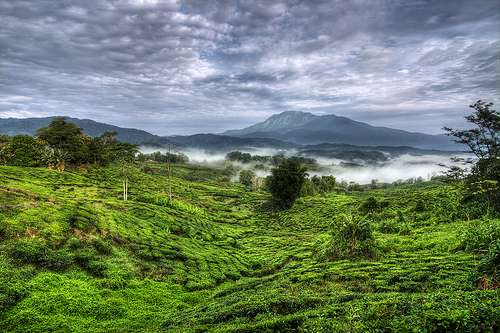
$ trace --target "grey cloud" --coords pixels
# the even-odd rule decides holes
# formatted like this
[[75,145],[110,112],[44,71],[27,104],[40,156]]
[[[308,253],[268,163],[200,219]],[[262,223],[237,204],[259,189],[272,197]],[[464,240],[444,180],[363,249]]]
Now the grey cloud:
[[[219,131],[236,126],[244,126],[280,111],[293,109],[340,114],[358,119],[411,129],[421,125],[422,131],[437,132],[445,122],[456,123],[470,102],[479,98],[500,102],[500,4],[493,0],[466,1],[338,0],[243,1],[105,0],[86,1],[0,0],[0,116],[29,116],[61,114],[90,118],[130,126],[135,124],[160,134]],[[397,119],[411,119],[411,123]]]

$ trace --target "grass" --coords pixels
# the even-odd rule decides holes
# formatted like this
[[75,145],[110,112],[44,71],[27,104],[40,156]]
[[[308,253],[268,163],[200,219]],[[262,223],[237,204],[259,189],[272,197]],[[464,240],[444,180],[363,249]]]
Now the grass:
[[[500,220],[491,218],[469,221],[459,202],[457,191],[453,186],[435,183],[368,191],[300,198],[290,210],[273,213],[260,209],[269,196],[264,192],[247,192],[241,185],[228,183],[224,170],[177,165],[170,181],[162,164],[148,164],[137,180],[131,180],[129,202],[121,201],[121,184],[117,170],[111,168],[64,172],[36,168],[0,167],[0,330],[10,332],[165,332],[243,332],[258,331],[345,332],[388,331],[400,332],[493,331],[499,328],[500,302],[498,291],[477,289],[474,278],[485,244],[499,238]],[[322,260],[316,254],[320,241],[328,236],[330,226],[340,214],[354,214],[368,197],[374,197],[383,207],[367,214],[376,242],[378,256],[372,259],[342,260]],[[478,227],[484,229],[485,237],[470,237]],[[169,184],[174,194],[174,200],[168,199]]]

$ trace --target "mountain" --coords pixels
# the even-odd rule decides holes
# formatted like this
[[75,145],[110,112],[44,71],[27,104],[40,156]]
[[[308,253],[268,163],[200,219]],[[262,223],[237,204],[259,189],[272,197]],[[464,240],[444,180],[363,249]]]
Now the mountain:
[[[212,150],[216,151],[267,147],[281,149],[291,148],[297,145],[271,138],[243,138],[212,134],[200,134],[185,136],[158,136],[142,130],[128,128],[124,128],[87,119],[81,119],[68,117],[64,117],[66,120],[75,124],[82,129],[85,134],[92,136],[98,136],[107,131],[114,131],[118,133],[117,138],[122,141],[140,145],[144,145],[161,148],[168,144],[172,144],[179,148],[194,148]],[[47,126],[55,117],[48,117],[44,118],[12,118],[0,119],[0,134],[14,135],[23,134],[34,135],[39,128]]]
[[297,147],[297,145],[295,144],[271,138],[243,138],[224,135],[210,134],[194,134],[196,135],[184,136],[170,136],[166,138],[179,147],[185,147],[203,149],[215,151],[225,151],[241,149],[264,148],[289,149]]
[[225,131],[223,134],[238,137],[249,137],[272,138],[302,144],[337,143],[360,145],[407,146],[426,149],[456,150],[461,148],[445,135],[432,135],[401,130],[385,127],[372,126],[366,123],[355,121],[346,117],[331,115],[318,116],[311,113],[296,111],[288,111],[272,116],[264,121],[240,130]]
[[[117,138],[121,141],[137,144],[162,144],[168,141],[164,137],[158,136],[142,130],[128,128],[124,128],[95,121],[88,119],[81,119],[68,117],[64,117],[66,120],[75,124],[83,130],[87,135],[94,136],[98,136],[108,131],[109,132],[113,131],[117,132]],[[42,118],[8,118],[0,119],[0,134],[14,135],[23,134],[34,135],[39,128],[47,126],[55,117],[46,117]]]
[[263,122],[250,126],[241,130],[226,131],[224,134],[238,136],[259,133],[274,132],[287,131],[300,128],[316,118],[316,116],[310,113],[303,112],[297,111],[287,111],[282,113],[272,116]]
[[[298,148],[304,145],[331,144],[344,144],[360,146],[370,146],[371,150],[379,150],[372,146],[408,146],[426,149],[457,150],[464,148],[454,144],[447,136],[415,133],[383,127],[377,127],[343,117],[333,115],[319,116],[310,113],[295,111],[287,111],[270,117],[265,121],[240,130],[228,131],[222,134],[200,134],[184,136],[158,136],[142,130],[120,127],[91,120],[65,117],[69,121],[74,123],[90,136],[98,136],[107,131],[115,131],[119,140],[140,145],[146,145],[160,148],[170,143],[179,148],[187,147],[217,151],[257,148],[263,147],[281,149]],[[9,135],[24,134],[34,135],[38,128],[46,126],[56,117],[47,117],[43,118],[10,118],[0,119],[0,133]],[[330,146],[327,150],[331,152],[340,150],[344,151],[363,150],[359,148],[354,149],[350,147],[336,148]],[[316,148],[310,147],[310,150],[319,150]]]

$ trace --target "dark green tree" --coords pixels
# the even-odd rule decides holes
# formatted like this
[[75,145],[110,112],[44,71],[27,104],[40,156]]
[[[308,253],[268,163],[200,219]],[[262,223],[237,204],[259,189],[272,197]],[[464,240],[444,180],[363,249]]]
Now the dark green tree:
[[493,103],[489,103],[479,100],[470,106],[474,111],[464,118],[473,126],[468,129],[453,129],[445,127],[448,135],[455,137],[455,142],[467,145],[471,153],[472,153],[478,158],[471,170],[470,174],[466,176],[467,196],[472,199],[477,198],[483,199],[488,203],[488,207],[500,212],[500,153],[499,149],[500,145],[500,113],[492,109]]
[[61,116],[53,120],[48,126],[38,129],[37,134],[38,137],[47,143],[50,148],[63,152],[66,157],[65,163],[74,164],[80,164],[88,162],[91,158],[89,149],[91,141],[91,138],[83,134],[82,130],[74,124],[67,122]]
[[291,207],[299,195],[303,185],[307,176],[306,169],[301,163],[294,159],[284,159],[279,165],[271,170],[271,175],[268,179],[268,187],[271,192],[274,206],[281,209],[286,209]]
[[139,152],[137,145],[118,141],[116,138],[117,134],[116,132],[106,132],[98,137],[92,138],[89,149],[92,163],[103,165],[107,165],[115,161],[122,160],[133,160]]
[[28,135],[17,135],[12,137],[11,137],[8,143],[4,143],[0,149],[0,160],[2,160],[4,164],[16,166],[36,167],[41,165],[42,161],[41,157],[43,152],[44,146],[42,142]]

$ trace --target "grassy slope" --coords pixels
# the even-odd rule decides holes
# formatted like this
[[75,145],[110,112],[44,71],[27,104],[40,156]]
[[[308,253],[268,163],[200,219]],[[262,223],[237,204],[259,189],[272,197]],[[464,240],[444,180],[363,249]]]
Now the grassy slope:
[[[266,200],[266,194],[245,192],[240,186],[219,182],[216,171],[176,167],[173,185],[176,200],[168,201],[166,194],[168,181],[161,166],[151,166],[148,174],[142,174],[140,181],[131,182],[130,202],[120,201],[121,183],[113,169],[61,173],[44,169],[0,167],[0,328],[6,331],[30,332],[49,331],[83,331],[116,332],[139,331],[269,331],[298,329],[305,331],[415,331],[476,330],[482,324],[498,323],[500,315],[498,292],[473,290],[470,278],[478,260],[468,253],[457,251],[457,233],[471,222],[454,221],[455,198],[453,189],[440,184],[426,184],[420,187],[388,189],[359,194],[301,198],[290,211],[273,214],[259,213],[256,208]],[[335,216],[354,210],[368,194],[387,201],[388,208],[373,218],[381,257],[372,261],[319,261],[314,254],[318,238],[323,237]],[[425,211],[417,214],[410,213],[419,198],[426,202]]]

